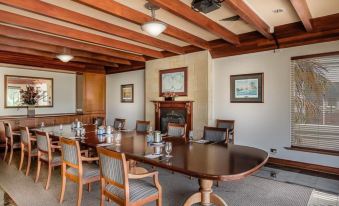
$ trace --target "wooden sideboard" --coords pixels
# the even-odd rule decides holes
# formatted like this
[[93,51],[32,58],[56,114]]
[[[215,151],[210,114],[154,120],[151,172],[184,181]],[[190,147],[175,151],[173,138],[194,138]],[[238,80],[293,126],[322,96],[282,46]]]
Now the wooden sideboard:
[[93,113],[91,114],[59,114],[41,115],[37,115],[34,117],[28,117],[23,115],[13,116],[0,116],[0,138],[4,140],[4,131],[3,122],[5,121],[10,123],[12,127],[13,130],[18,130],[20,126],[29,126],[27,127],[31,128],[39,127],[43,121],[45,125],[48,126],[63,124],[68,124],[76,120],[77,119],[82,122],[85,123],[91,123],[93,122],[93,118],[98,117],[105,117],[105,113]]

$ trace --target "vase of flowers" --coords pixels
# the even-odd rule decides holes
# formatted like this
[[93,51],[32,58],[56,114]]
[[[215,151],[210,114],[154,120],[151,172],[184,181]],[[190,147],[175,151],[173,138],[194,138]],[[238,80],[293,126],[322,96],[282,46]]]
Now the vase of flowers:
[[175,92],[166,92],[164,95],[165,101],[175,101],[175,97],[177,96]]
[[38,103],[39,101],[42,97],[41,92],[39,89],[40,88],[35,88],[35,87],[30,85],[26,85],[26,89],[21,89],[20,91],[21,101],[22,105],[26,105],[27,107],[27,116],[30,117],[34,117],[35,115],[35,107]]

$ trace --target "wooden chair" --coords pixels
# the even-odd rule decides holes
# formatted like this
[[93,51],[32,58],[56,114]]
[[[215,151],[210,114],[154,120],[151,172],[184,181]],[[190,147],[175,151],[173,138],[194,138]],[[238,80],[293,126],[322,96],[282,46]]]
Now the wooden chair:
[[150,121],[145,121],[137,120],[136,123],[136,132],[148,132],[150,128]]
[[204,128],[203,139],[208,140],[215,143],[228,143],[227,135],[228,131],[229,130],[225,128],[209,127],[205,126]]
[[121,125],[121,128],[124,128],[126,121],[126,119],[115,118],[114,123],[113,125],[114,129],[118,130],[119,129],[119,125]]
[[53,168],[59,166],[61,166],[61,155],[55,152],[53,154],[52,149],[61,149],[61,146],[55,145],[52,144],[48,133],[46,132],[37,131],[36,134],[37,141],[38,157],[37,173],[36,174],[35,183],[37,183],[40,175],[41,164],[42,162],[47,163],[48,167],[48,175],[46,184],[45,189],[47,190],[49,189],[51,174]]
[[[105,196],[117,204],[123,206],[139,206],[144,205],[150,202],[155,201],[157,206],[162,206],[162,189],[158,179],[158,172],[155,171],[153,172],[141,174],[132,174],[128,173],[127,163],[126,161],[125,154],[116,152],[99,147],[97,148],[99,156],[100,162],[101,196],[101,206],[104,206],[105,200]],[[153,177],[154,185],[141,179],[146,177]]]
[[[217,119],[217,127],[220,128],[226,128],[228,129],[228,133],[227,133],[229,141],[229,143],[233,143],[234,145],[234,130],[235,120],[223,120]],[[229,137],[232,136],[232,138]]]
[[106,125],[105,124],[105,117],[94,117],[92,123],[99,127],[100,126]]
[[86,133],[89,132],[95,132],[97,126],[94,124],[86,124],[84,125],[83,126],[84,130],[85,128]]
[[180,138],[181,139],[185,139],[183,140],[187,141],[186,132],[187,124],[169,123],[168,124],[167,134],[165,138],[166,139],[175,140]]
[[4,162],[7,156],[8,151],[8,147],[10,147],[10,154],[8,162],[9,166],[10,165],[12,160],[13,154],[13,150],[19,148],[21,148],[21,142],[18,140],[14,138],[14,136],[18,137],[20,135],[18,134],[14,134],[11,127],[10,123],[6,122],[3,122],[5,130],[6,143],[4,159]]
[[91,162],[93,161],[97,161],[99,157],[94,157],[90,158],[82,156],[81,155],[79,143],[78,141],[64,138],[60,138],[61,149],[62,153],[62,169],[61,167],[62,175],[62,183],[60,199],[60,203],[62,203],[64,196],[66,184],[66,180],[67,178],[72,181],[78,184],[78,193],[77,206],[81,205],[82,196],[83,184],[87,184],[89,192],[91,190],[90,183],[92,183],[100,180],[99,167],[95,164],[83,164],[83,161]]
[[19,167],[19,171],[21,171],[24,159],[25,154],[27,153],[27,161],[26,176],[28,176],[30,169],[31,161],[32,157],[37,157],[38,155],[37,148],[32,149],[32,141],[36,141],[36,140],[31,138],[31,133],[30,135],[28,127],[20,127],[21,146],[21,157]]

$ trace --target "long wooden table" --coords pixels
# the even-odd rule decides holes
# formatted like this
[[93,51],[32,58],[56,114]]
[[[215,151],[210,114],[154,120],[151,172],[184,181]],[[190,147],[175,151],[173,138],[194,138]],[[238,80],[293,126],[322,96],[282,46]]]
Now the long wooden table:
[[[147,158],[144,156],[155,152],[155,147],[147,143],[145,134],[137,133],[134,131],[122,131],[122,140],[120,146],[114,145],[104,146],[107,148],[119,152],[125,153],[127,158],[155,166],[191,176],[199,179],[200,190],[188,198],[184,204],[184,206],[192,205],[196,203],[200,203],[205,206],[213,204],[217,205],[226,206],[226,202],[219,196],[212,191],[213,180],[224,181],[235,180],[245,178],[258,170],[268,161],[268,154],[263,150],[245,146],[226,144],[207,144],[176,142],[173,143],[173,150],[171,154],[174,157],[168,158],[161,157],[153,159]],[[85,139],[79,140],[84,145],[91,147],[103,146],[102,143],[105,143],[105,137],[99,136],[94,132],[90,132],[85,134]],[[65,126],[61,132],[58,126],[54,127],[47,127],[43,130],[53,133],[54,138],[62,136],[72,138],[75,133],[70,130],[70,126]]]

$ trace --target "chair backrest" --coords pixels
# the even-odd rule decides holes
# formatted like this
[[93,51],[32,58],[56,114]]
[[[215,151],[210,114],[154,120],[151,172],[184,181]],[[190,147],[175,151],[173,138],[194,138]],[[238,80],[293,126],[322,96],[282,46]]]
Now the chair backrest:
[[235,120],[223,120],[217,119],[217,127],[220,128],[226,128],[230,130],[233,130],[234,128]]
[[136,123],[136,131],[139,132],[145,132],[149,131],[150,125],[150,121],[145,121],[137,120]]
[[121,124],[121,128],[124,128],[126,121],[126,119],[115,118],[114,123],[113,125],[114,129],[119,129],[119,125]]
[[68,166],[79,169],[80,168],[82,167],[82,163],[81,159],[79,142],[75,140],[65,138],[61,137],[60,140],[62,155],[62,162]]
[[95,117],[94,116],[93,121],[92,123],[98,125],[96,126],[101,126],[105,125],[105,118],[103,117]]
[[186,136],[186,130],[187,124],[170,123],[168,123],[167,135],[170,137],[178,137],[185,138]]
[[3,123],[5,130],[5,137],[11,139],[11,141],[13,140],[13,136],[12,131],[11,124],[7,122],[3,122]]
[[38,150],[46,155],[47,153],[50,158],[51,152],[51,145],[49,137],[49,134],[46,132],[40,131],[36,131],[37,145]]
[[28,127],[20,127],[20,135],[21,143],[30,147],[31,140],[29,131]]
[[87,124],[83,125],[84,130],[85,128],[86,133],[89,132],[94,132],[96,129],[96,125],[94,124]]
[[228,129],[224,128],[210,127],[205,126],[204,129],[203,139],[208,140],[214,142],[218,142],[225,141],[225,143],[228,143],[227,135]]
[[[117,188],[118,191],[124,190],[124,195],[125,199],[123,200],[129,200],[128,175],[127,165],[126,161],[125,154],[116,152],[111,150],[105,149],[102,147],[97,147],[97,151],[99,156],[100,171],[101,177],[105,182]],[[115,195],[117,199],[121,199],[121,195]]]

